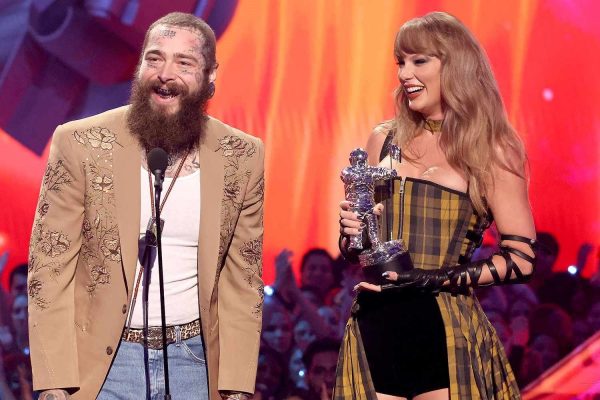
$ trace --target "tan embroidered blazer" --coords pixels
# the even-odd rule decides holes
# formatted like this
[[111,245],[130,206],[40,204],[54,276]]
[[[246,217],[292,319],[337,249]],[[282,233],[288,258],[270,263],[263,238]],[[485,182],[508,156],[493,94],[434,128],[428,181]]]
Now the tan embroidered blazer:
[[[68,388],[74,390],[73,399],[94,399],[100,390],[118,346],[130,302],[137,258],[140,211],[140,176],[141,154],[137,143],[126,127],[126,106],[92,117],[59,126],[54,133],[47,168],[44,176],[31,238],[28,287],[30,299],[29,316],[31,355],[35,389]],[[261,141],[210,117],[206,136],[199,148],[201,176],[201,213],[198,247],[199,304],[206,351],[211,400],[219,399],[218,390],[254,391],[261,325],[263,295],[262,256],[264,172],[264,149]]]

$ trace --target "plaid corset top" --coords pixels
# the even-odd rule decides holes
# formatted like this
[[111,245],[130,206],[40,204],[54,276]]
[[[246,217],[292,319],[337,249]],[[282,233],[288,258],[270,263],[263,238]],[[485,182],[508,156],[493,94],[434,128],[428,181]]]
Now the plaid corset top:
[[427,269],[434,269],[444,266],[451,266],[469,261],[475,249],[481,244],[484,230],[490,225],[490,221],[485,217],[478,215],[473,207],[468,194],[445,187],[430,181],[414,178],[398,178],[379,183],[375,190],[375,201],[384,203],[385,211],[380,220],[380,237],[384,240],[402,239],[407,247],[415,267]]

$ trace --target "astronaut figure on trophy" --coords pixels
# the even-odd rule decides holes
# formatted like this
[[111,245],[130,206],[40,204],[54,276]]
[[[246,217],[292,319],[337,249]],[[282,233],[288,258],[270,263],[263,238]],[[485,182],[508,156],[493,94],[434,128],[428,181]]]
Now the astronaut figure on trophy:
[[365,225],[365,229],[359,235],[351,236],[346,259],[358,256],[358,260],[362,268],[367,282],[375,284],[385,284],[390,282],[380,275],[386,271],[399,271],[413,268],[411,260],[402,240],[396,240],[384,241],[380,238],[378,216],[373,212],[376,205],[374,196],[376,183],[380,181],[393,179],[398,176],[394,169],[370,166],[367,162],[368,156],[367,152],[361,148],[357,148],[350,153],[350,165],[342,170],[340,177],[344,184],[345,192],[345,199],[350,202],[352,211],[356,212]]

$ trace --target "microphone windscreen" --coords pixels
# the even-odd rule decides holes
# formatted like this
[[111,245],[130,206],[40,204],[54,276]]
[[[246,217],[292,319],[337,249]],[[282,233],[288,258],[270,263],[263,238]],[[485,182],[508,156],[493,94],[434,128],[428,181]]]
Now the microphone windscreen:
[[148,167],[151,172],[156,172],[154,171],[159,170],[164,173],[167,167],[168,163],[168,156],[165,150],[161,148],[154,148],[147,154]]

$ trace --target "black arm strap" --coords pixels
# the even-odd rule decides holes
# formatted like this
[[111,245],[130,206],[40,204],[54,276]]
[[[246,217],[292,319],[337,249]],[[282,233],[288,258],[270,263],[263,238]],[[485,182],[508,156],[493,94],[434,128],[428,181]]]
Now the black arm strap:
[[[465,263],[453,268],[448,268],[446,272],[449,278],[449,282],[447,289],[454,295],[461,293],[468,293],[468,287],[477,288],[484,266],[487,266],[493,278],[493,284],[499,285],[503,284],[527,282],[531,275],[525,275],[513,260],[510,255],[512,254],[529,262],[535,267],[535,258],[519,250],[507,245],[502,245],[499,252],[491,256],[487,259],[471,263]],[[528,244],[534,252],[536,242],[532,239],[516,235],[501,235],[501,241],[507,240],[516,241]],[[492,260],[494,255],[499,255],[503,257],[506,263],[506,273],[503,280]],[[513,271],[515,276],[513,278]]]

